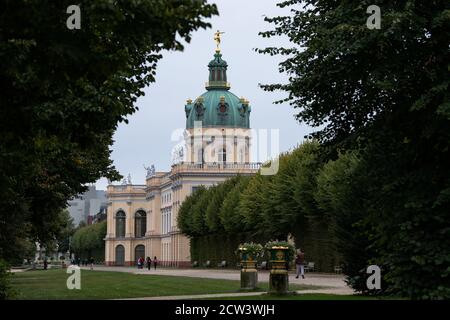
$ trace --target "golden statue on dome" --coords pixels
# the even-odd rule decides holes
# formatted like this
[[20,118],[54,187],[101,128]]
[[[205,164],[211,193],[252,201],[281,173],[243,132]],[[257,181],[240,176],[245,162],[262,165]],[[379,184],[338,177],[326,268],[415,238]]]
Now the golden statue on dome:
[[220,52],[221,35],[225,33],[226,32],[220,32],[218,29],[217,31],[214,35],[214,40],[216,41],[217,49],[216,47],[216,52]]

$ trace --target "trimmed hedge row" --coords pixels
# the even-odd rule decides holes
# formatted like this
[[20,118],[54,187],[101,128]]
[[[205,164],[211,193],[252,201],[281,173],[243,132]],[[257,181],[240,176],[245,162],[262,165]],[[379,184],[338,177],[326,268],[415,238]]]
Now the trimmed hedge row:
[[[252,232],[243,232],[245,233],[227,234],[218,234],[192,237],[191,240],[190,250],[192,262],[197,261],[201,267],[209,260],[213,267],[217,266],[221,261],[225,260],[228,267],[233,268],[238,264],[240,258],[235,254],[236,250],[241,243],[248,242],[254,242],[264,244],[272,239],[265,237],[254,236]],[[324,224],[309,224],[302,229],[298,229],[293,235],[295,240],[295,244],[298,249],[300,246],[305,253],[306,262],[314,262],[316,270],[322,272],[334,272],[334,267],[341,264],[341,258],[330,237],[330,233]],[[268,260],[268,257],[262,257],[261,261]]]

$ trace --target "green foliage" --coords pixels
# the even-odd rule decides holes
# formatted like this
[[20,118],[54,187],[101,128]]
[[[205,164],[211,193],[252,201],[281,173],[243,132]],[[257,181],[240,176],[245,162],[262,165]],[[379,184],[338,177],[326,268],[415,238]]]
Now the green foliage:
[[103,258],[105,245],[104,239],[106,235],[106,220],[95,224],[86,226],[78,229],[74,234],[72,238],[71,243],[73,250],[79,257],[88,258],[91,256],[97,256],[94,258]]
[[262,245],[257,243],[251,242],[247,242],[239,245],[237,251],[236,249],[236,254],[246,253],[250,255],[255,259],[261,258],[262,257],[264,253],[264,249]]
[[288,256],[291,260],[295,257],[296,251],[294,245],[292,245],[292,243],[285,241],[271,240],[264,245],[264,249],[268,251],[269,251],[274,247],[286,247],[288,250]]
[[59,252],[67,252],[69,249],[69,238],[74,234],[75,230],[72,219],[68,210],[62,210],[50,221],[46,221],[46,228],[50,233],[54,235],[53,239],[46,238],[45,242],[41,240],[40,245],[43,247],[45,247],[47,252],[55,252],[56,250]]
[[60,227],[56,237],[56,239],[58,243],[58,251],[61,252],[66,252],[70,249],[69,248],[70,237],[74,235],[75,229],[73,222],[73,220],[70,216],[68,210],[63,210],[58,218],[59,218],[59,223]]
[[234,178],[236,182],[233,188],[229,190],[224,199],[222,206],[220,210],[219,217],[224,230],[229,233],[235,233],[245,231],[246,227],[243,222],[243,218],[238,209],[240,200],[240,195],[247,185],[249,180],[247,177],[238,176]]
[[208,189],[201,188],[185,199],[179,211],[179,225],[182,232],[191,237],[191,259],[203,262],[209,260],[215,263],[224,260],[236,262],[236,258],[233,255],[237,246],[243,242],[255,242],[264,243],[271,239],[287,239],[290,235],[294,236],[296,245],[303,248],[309,261],[314,261],[319,270],[331,272],[339,262],[340,256],[336,250],[331,218],[324,214],[318,206],[314,196],[317,191],[316,177],[322,164],[319,158],[319,146],[316,141],[306,142],[291,152],[281,155],[279,171],[276,176],[261,176],[259,173],[251,177],[236,176]]
[[361,221],[364,217],[364,213],[366,209],[362,200],[368,197],[366,182],[365,176],[361,173],[362,168],[360,159],[356,152],[349,152],[344,154],[340,154],[338,159],[334,161],[330,161],[323,166],[317,178],[317,191],[315,198],[320,209],[327,215],[331,225],[331,230],[336,240],[335,244],[337,249],[342,256],[342,265],[349,284],[358,291],[367,292],[366,280],[369,275],[366,273],[367,263],[373,255],[370,249],[370,243]]
[[224,182],[210,189],[210,200],[206,209],[205,217],[205,221],[210,233],[223,232],[223,226],[220,220],[219,214],[223,205],[224,198],[228,193],[234,186],[236,182],[236,179],[229,179]]
[[[12,248],[8,249],[9,254],[8,259],[3,259],[10,265],[15,266],[19,266],[23,264],[24,259],[28,259],[33,260],[36,253],[36,243],[30,239],[22,236],[18,235],[14,237],[14,245],[9,244]],[[24,234],[26,231],[24,229]]]
[[[192,261],[197,261],[202,264],[209,260],[213,266],[224,260],[227,261],[228,267],[234,267],[240,262],[240,258],[236,253],[236,248],[238,248],[240,244],[247,242],[265,243],[268,239],[263,237],[257,237],[250,232],[232,233],[211,234],[200,236],[191,237],[190,248]],[[262,261],[264,258],[260,258]]]
[[13,296],[13,291],[11,287],[11,274],[9,271],[9,266],[5,261],[0,259],[0,300],[4,300],[9,299]]
[[81,9],[81,30],[69,30],[66,25],[66,8],[74,3],[68,0],[37,2],[21,0],[7,0],[2,2],[0,17],[0,100],[1,109],[0,128],[0,256],[8,260],[14,258],[15,252],[11,245],[17,238],[30,237],[44,243],[55,238],[54,230],[47,222],[52,221],[66,205],[68,200],[87,189],[85,185],[105,176],[115,181],[120,178],[110,158],[112,139],[115,130],[120,122],[127,122],[126,117],[136,111],[135,101],[144,94],[143,89],[155,80],[156,63],[161,59],[163,50],[183,50],[182,41],[190,42],[192,31],[211,26],[204,19],[217,14],[217,7],[202,0],[155,1],[149,0],[112,1],[104,0],[81,0],[76,3]]
[[208,228],[207,228],[205,219],[206,213],[206,208],[208,204],[209,200],[209,196],[212,191],[205,188],[202,188],[197,191],[199,193],[198,197],[199,197],[192,207],[191,217],[192,225],[192,229],[193,233],[198,235],[200,234],[204,234],[208,232]]
[[203,185],[197,188],[191,195],[187,196],[179,210],[178,214],[177,223],[179,227],[186,235],[191,236],[196,235],[195,230],[193,216],[192,211],[193,213],[194,205],[196,204],[206,191],[206,189]]
[[[450,236],[449,208],[450,204],[450,57],[448,47],[450,40],[450,6],[448,1],[442,0],[429,2],[408,0],[400,1],[378,1],[382,15],[381,30],[371,30],[366,27],[367,7],[375,3],[364,1],[291,0],[280,2],[279,6],[291,9],[289,16],[265,18],[274,26],[273,30],[260,33],[264,37],[287,36],[292,44],[291,48],[268,48],[257,51],[267,54],[284,56],[285,60],[280,63],[280,70],[289,75],[289,83],[263,85],[264,90],[281,90],[287,93],[286,101],[298,110],[297,120],[320,129],[311,134],[319,140],[327,160],[336,160],[340,150],[344,155],[320,173],[318,194],[309,194],[313,189],[307,187],[299,198],[306,207],[314,208],[314,201],[318,202],[319,214],[326,214],[335,228],[341,245],[347,240],[343,253],[347,260],[346,273],[352,286],[360,291],[363,280],[359,267],[376,264],[382,267],[383,284],[387,292],[418,299],[438,299],[450,297]],[[355,164],[348,152],[357,151],[360,164]]]
[[268,187],[268,182],[273,178],[270,176],[261,176],[258,172],[249,182],[246,188],[242,192],[240,196],[240,200],[238,209],[243,218],[243,222],[248,230],[250,230],[256,236],[262,236],[268,233],[269,227],[271,225],[270,221],[265,221],[263,214],[263,204],[264,206]]

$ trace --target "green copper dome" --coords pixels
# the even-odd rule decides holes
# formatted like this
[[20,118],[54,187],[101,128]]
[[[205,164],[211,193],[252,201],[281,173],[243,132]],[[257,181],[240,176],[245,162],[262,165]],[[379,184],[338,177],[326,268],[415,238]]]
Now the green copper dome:
[[200,96],[195,101],[189,100],[185,106],[186,118],[186,129],[194,128],[194,122],[198,121],[202,121],[202,127],[222,127],[245,128],[250,128],[249,120],[251,109],[247,100],[243,98],[239,98],[234,94],[229,91],[230,87],[228,82],[226,73],[228,65],[222,58],[221,52],[216,52],[212,61],[208,64],[209,72],[209,80],[206,84],[207,91]]

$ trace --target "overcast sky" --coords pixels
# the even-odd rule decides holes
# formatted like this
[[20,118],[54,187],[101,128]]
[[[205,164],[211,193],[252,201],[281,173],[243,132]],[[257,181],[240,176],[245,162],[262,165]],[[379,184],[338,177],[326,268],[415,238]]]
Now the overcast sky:
[[[172,159],[171,151],[177,142],[172,140],[171,136],[174,130],[184,128],[185,124],[184,104],[188,98],[194,99],[205,92],[205,83],[208,79],[208,62],[212,60],[215,48],[214,33],[218,29],[225,32],[222,36],[221,52],[228,65],[228,80],[231,84],[231,92],[248,99],[252,108],[250,124],[253,129],[279,129],[279,143],[281,152],[291,149],[303,140],[304,135],[312,130],[294,119],[294,109],[287,104],[276,105],[272,102],[283,97],[283,93],[267,93],[258,87],[259,83],[269,83],[286,82],[286,76],[278,73],[278,65],[280,58],[258,54],[252,49],[270,46],[290,46],[286,39],[271,40],[258,36],[258,32],[272,29],[271,25],[264,21],[264,16],[276,16],[287,12],[275,6],[277,1],[269,0],[215,0],[219,10],[220,15],[210,20],[213,28],[193,33],[191,43],[186,45],[183,52],[164,52],[157,69],[156,82],[145,89],[145,96],[140,98],[137,103],[140,110],[128,118],[130,124],[121,124],[113,137],[115,141],[112,147],[112,158],[116,167],[123,176],[131,175],[133,184],[144,184],[146,172],[142,165],[155,165],[156,171],[169,171]],[[98,189],[106,189],[107,179],[101,179],[96,184]]]

